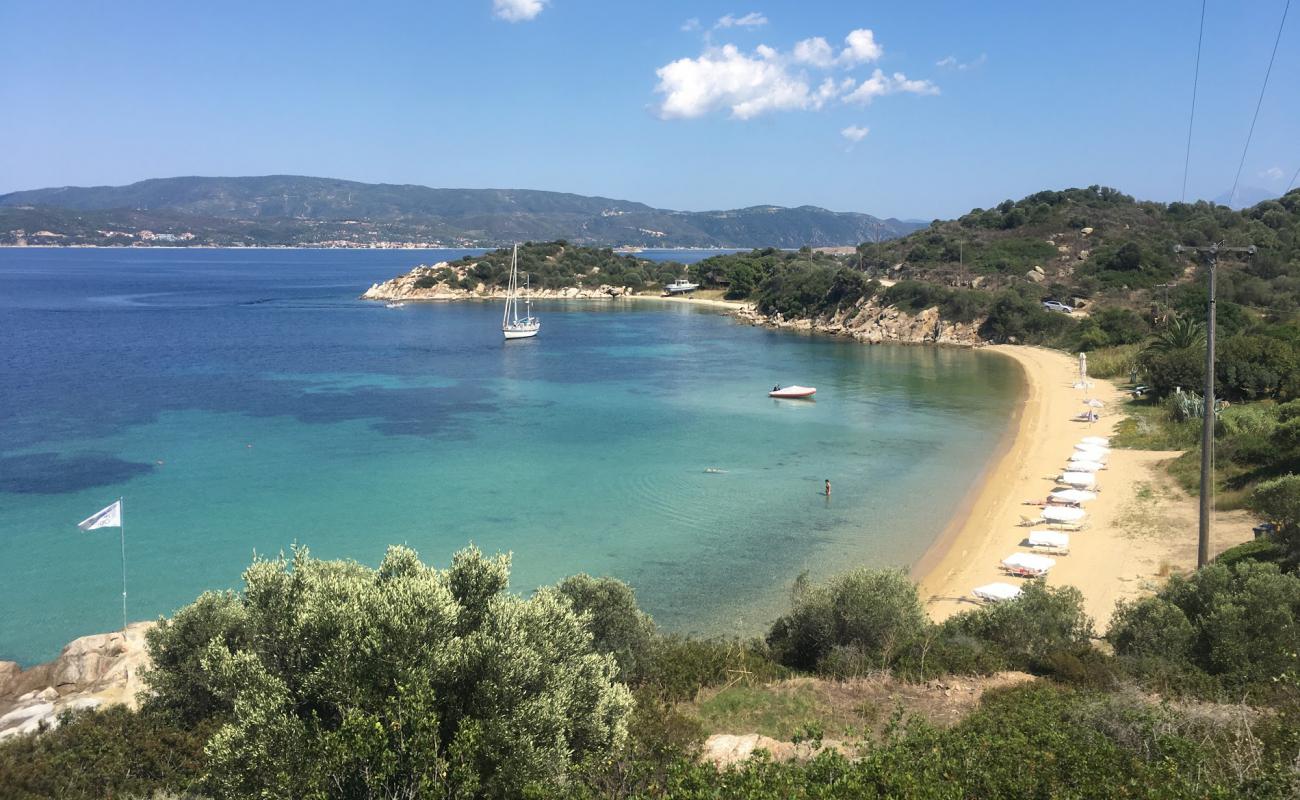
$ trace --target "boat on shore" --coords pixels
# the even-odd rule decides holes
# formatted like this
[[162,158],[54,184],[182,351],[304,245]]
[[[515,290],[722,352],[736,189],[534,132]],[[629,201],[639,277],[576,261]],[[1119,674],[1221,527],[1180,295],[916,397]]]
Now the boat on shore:
[[698,288],[699,284],[690,282],[684,278],[680,278],[667,285],[664,288],[666,295],[673,295],[684,294],[692,292]]
[[782,399],[810,399],[817,391],[815,387],[808,387],[796,385],[785,387],[777,385],[768,394],[769,397]]
[[[536,336],[540,329],[540,320],[531,314],[531,301],[528,296],[528,274],[524,275],[524,287],[520,289],[518,277],[518,245],[515,244],[512,253],[511,269],[502,322],[502,332],[506,340],[529,338]],[[524,298],[525,311],[522,318],[519,313],[519,299],[522,294]]]
[[401,301],[397,301],[393,302],[385,303],[385,307],[389,309],[395,309],[405,307],[406,303]]

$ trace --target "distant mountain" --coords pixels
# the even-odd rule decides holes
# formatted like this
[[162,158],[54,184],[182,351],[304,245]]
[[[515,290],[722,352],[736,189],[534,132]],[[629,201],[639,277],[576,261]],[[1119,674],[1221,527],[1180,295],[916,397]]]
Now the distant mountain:
[[761,206],[725,211],[687,212],[658,209],[636,202],[547,191],[479,189],[440,189],[414,185],[372,184],[334,179],[290,176],[226,178],[192,177],[154,179],[117,187],[61,187],[0,194],[0,243],[31,243],[124,244],[141,242],[141,231],[148,231],[147,243],[356,246],[405,243],[494,245],[516,240],[569,240],[580,244],[674,247],[786,247],[852,245],[865,240],[898,237],[922,226],[915,223],[806,206],[792,208]]
[[1240,210],[1253,207],[1265,201],[1275,199],[1281,196],[1281,191],[1271,190],[1258,187],[1239,187],[1235,197],[1230,198],[1231,190],[1226,191],[1213,199],[1214,204],[1227,206],[1235,210]]

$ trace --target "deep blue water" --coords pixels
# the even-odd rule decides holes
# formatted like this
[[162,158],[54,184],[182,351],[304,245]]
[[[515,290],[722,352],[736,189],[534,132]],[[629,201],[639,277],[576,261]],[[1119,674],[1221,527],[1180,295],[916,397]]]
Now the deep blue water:
[[[132,620],[168,613],[206,589],[233,587],[254,553],[274,554],[299,541],[318,555],[377,563],[388,543],[405,542],[439,565],[466,542],[515,553],[513,588],[522,592],[577,571],[616,575],[634,584],[643,605],[667,628],[706,633],[755,633],[780,609],[790,582],[804,569],[823,576],[855,564],[908,564],[923,552],[960,502],[1005,428],[1020,388],[1015,366],[993,354],[870,346],[754,329],[707,310],[642,302],[538,303],[544,329],[538,339],[506,344],[499,339],[499,307],[483,303],[413,304],[398,310],[354,299],[371,283],[460,252],[268,250],[66,250],[0,249],[0,657],[28,663],[52,657],[68,639],[120,625],[120,560],[116,530],[79,533],[74,523],[123,495]],[[764,393],[775,382],[818,385],[817,403],[772,402]],[[832,502],[817,495],[825,476],[836,483]]]

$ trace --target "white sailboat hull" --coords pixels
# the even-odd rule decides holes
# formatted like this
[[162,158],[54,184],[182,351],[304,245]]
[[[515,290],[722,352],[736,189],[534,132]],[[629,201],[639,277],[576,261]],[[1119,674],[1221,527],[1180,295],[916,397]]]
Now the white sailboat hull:
[[507,327],[503,329],[504,338],[508,340],[516,339],[529,338],[536,336],[540,329],[540,324],[536,324],[531,326]]

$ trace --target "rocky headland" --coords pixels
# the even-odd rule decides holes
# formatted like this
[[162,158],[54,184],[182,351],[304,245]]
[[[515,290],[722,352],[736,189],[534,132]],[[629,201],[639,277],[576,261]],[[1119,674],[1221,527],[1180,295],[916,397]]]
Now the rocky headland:
[[59,716],[63,711],[90,708],[119,703],[136,707],[138,693],[143,689],[142,673],[150,666],[144,636],[157,623],[148,621],[130,624],[125,631],[84,636],[69,643],[55,660],[22,670],[16,662],[0,660],[0,739],[57,725]]
[[[910,314],[895,307],[880,304],[873,298],[823,316],[812,318],[786,318],[779,314],[763,314],[750,303],[709,300],[708,304],[723,308],[737,318],[751,324],[781,329],[847,337],[867,343],[935,344],[953,346],[978,346],[988,343],[979,334],[981,320],[962,323],[943,320],[937,307]],[[479,283],[471,289],[448,282],[450,264],[441,262],[431,266],[420,265],[407,273],[373,285],[361,295],[361,299],[388,302],[482,300],[504,299],[504,290]],[[530,296],[541,299],[601,299],[643,297],[628,286],[604,285],[533,290]]]
[[[421,265],[404,274],[383,282],[374,284],[361,295],[360,299],[395,302],[505,299],[506,291],[498,286],[488,287],[481,282],[470,288],[454,285],[446,279],[452,273],[459,281],[465,279],[466,269],[452,267],[446,262],[440,262],[431,266]],[[629,287],[602,284],[598,286],[570,287],[555,289],[530,289],[529,296],[540,299],[605,299],[629,296],[635,292]]]

